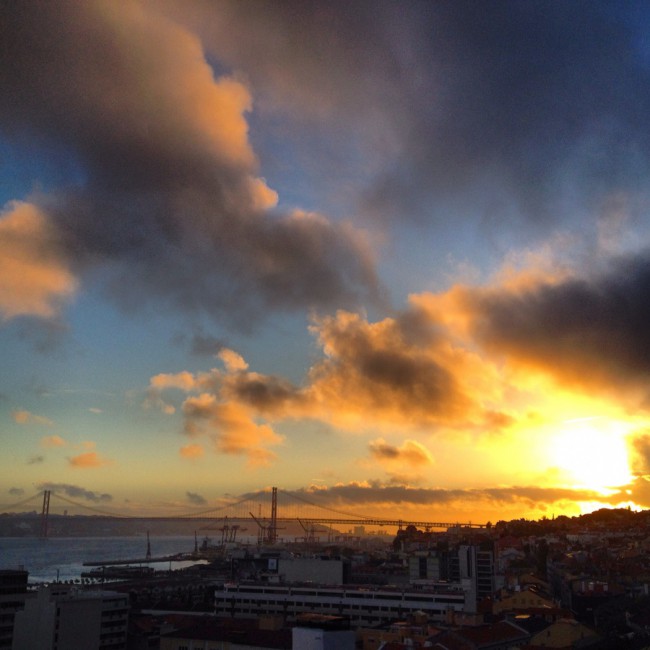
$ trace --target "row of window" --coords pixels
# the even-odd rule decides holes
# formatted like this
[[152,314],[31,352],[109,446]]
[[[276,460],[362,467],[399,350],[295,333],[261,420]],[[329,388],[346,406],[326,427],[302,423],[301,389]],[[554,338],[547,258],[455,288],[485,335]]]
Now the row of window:
[[[297,589],[290,590],[263,588],[240,587],[223,591],[228,594],[233,593],[241,594],[248,593],[252,595],[262,594],[306,597],[311,596],[328,599],[341,598],[371,600],[369,599],[415,601],[424,603],[441,602],[451,603],[456,602],[463,602],[464,598],[463,594],[444,596],[437,594],[411,595],[403,594],[374,592],[370,591],[364,592],[347,591],[343,592],[323,591],[312,591]],[[217,592],[215,597],[219,597],[219,592]]]
[[[235,610],[243,612],[251,612],[258,613],[262,605],[267,613],[280,613],[290,608],[293,612],[321,610],[334,610],[338,612],[358,612],[365,611],[370,613],[375,612],[392,612],[396,614],[402,614],[405,608],[398,605],[391,606],[385,605],[351,604],[346,605],[333,603],[294,602],[288,603],[282,603],[278,601],[260,601],[244,599],[236,601],[225,601],[216,603],[216,610],[229,611]],[[444,608],[428,608],[427,611],[433,615],[444,613]]]

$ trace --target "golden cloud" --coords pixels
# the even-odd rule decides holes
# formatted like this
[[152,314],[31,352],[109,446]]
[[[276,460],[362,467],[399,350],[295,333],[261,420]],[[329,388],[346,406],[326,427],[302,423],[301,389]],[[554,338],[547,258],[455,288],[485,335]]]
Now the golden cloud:
[[195,459],[200,458],[204,456],[204,449],[201,445],[197,444],[189,444],[184,446],[179,449],[179,454],[184,458],[191,459]]
[[68,461],[71,467],[78,468],[96,468],[112,464],[112,461],[101,457],[97,452],[92,451],[86,452],[73,457],[69,457]]
[[48,436],[41,439],[41,445],[45,447],[59,447],[66,446],[66,441],[61,437],[57,435],[51,435],[53,436]]
[[391,465],[396,464],[413,466],[414,467],[433,464],[434,460],[430,452],[418,441],[406,439],[401,446],[391,445],[381,438],[369,443],[369,448],[372,458],[381,463]]
[[62,305],[73,297],[77,289],[77,281],[64,259],[54,230],[41,210],[32,204],[12,201],[0,215],[0,317],[5,320],[24,315],[51,318],[57,315]]
[[26,410],[14,410],[12,413],[12,417],[17,424],[34,424],[42,426],[50,426],[54,424],[49,418],[34,414]]

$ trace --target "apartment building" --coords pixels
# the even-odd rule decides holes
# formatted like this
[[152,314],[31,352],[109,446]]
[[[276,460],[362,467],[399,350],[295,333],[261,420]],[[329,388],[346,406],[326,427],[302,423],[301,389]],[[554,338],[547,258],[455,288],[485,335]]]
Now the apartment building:
[[38,591],[36,598],[26,600],[25,609],[16,613],[14,627],[13,650],[80,650],[126,650],[129,605],[128,596],[120,593],[107,591],[81,591],[66,585],[52,585]]
[[265,614],[282,616],[286,622],[295,622],[301,614],[314,613],[348,618],[352,626],[366,626],[389,622],[423,611],[432,620],[444,621],[454,612],[462,612],[465,608],[465,592],[445,585],[433,590],[408,590],[385,588],[366,588],[347,586],[286,585],[278,584],[240,584],[224,584],[215,590],[215,612],[217,616],[226,617],[253,618]]

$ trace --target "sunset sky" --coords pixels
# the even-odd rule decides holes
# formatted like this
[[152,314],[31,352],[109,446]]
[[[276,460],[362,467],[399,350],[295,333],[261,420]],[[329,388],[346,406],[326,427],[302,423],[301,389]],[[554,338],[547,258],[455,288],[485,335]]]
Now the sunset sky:
[[453,0],[323,2],[242,0],[42,1],[0,3],[0,505],[16,503],[45,488],[109,511],[170,513],[210,507],[273,486],[345,511],[376,516],[476,522],[577,514],[606,506],[650,508],[650,7],[646,2]]

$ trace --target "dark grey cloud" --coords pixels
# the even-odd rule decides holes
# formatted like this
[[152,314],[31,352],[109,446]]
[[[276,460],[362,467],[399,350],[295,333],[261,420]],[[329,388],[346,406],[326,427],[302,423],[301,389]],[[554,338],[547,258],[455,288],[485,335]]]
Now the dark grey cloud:
[[372,442],[369,446],[370,451],[373,456],[379,458],[391,459],[391,460],[399,458],[400,454],[400,450],[396,446],[383,442]]
[[207,504],[207,500],[204,497],[197,493],[186,491],[186,497],[189,502],[194,505],[203,505]]
[[27,465],[39,464],[43,463],[45,461],[45,457],[42,455],[32,455],[27,461]]
[[19,497],[24,495],[25,491],[24,489],[20,488],[13,487],[8,490],[9,494],[14,497]]
[[[247,74],[255,89],[267,95],[267,103],[325,126],[329,143],[338,127],[337,148],[320,143],[321,183],[334,176],[342,187],[351,171],[355,148],[366,147],[377,155],[364,200],[369,211],[399,220],[414,218],[457,229],[457,218],[483,225],[492,235],[503,228],[544,234],[553,225],[593,214],[612,192],[645,192],[650,171],[650,127],[646,118],[650,107],[650,72],[647,41],[650,12],[643,2],[572,2],[500,0],[485,3],[474,0],[398,3],[389,0],[317,3],[289,2],[260,4],[252,0],[237,2],[180,4],[178,12],[200,32],[218,56]],[[301,129],[296,138],[307,137]]]
[[515,359],[545,369],[560,379],[584,386],[595,386],[633,395],[629,388],[641,388],[647,400],[647,382],[650,375],[650,331],[648,327],[650,315],[650,252],[613,261],[606,272],[590,277],[573,277],[561,282],[542,283],[514,291],[506,289],[469,292],[468,309],[473,312],[474,334],[485,346],[510,354]]
[[196,355],[201,356],[214,356],[222,349],[227,346],[222,339],[208,335],[196,333],[191,337],[191,352]]
[[261,413],[272,413],[281,411],[283,407],[293,404],[301,404],[305,401],[299,389],[283,378],[276,376],[266,376],[255,373],[242,373],[229,383],[226,395],[231,395],[254,407]]
[[26,5],[2,3],[0,19],[0,86],[0,131],[20,147],[51,148],[78,167],[75,188],[60,188],[32,198],[58,226],[60,244],[79,273],[100,262],[112,270],[111,294],[126,308],[140,308],[152,299],[190,312],[205,311],[222,320],[250,324],[252,314],[270,308],[327,307],[378,295],[372,260],[360,235],[323,217],[264,212],[270,194],[257,177],[257,162],[247,140],[245,114],[250,100],[245,86],[234,79],[215,82],[198,40],[160,14],[155,5],[127,1],[118,9],[110,3],[65,3],[57,7],[40,2]]
[[95,503],[103,503],[112,501],[112,495],[107,493],[98,493],[73,484],[44,482],[38,485],[38,489],[45,490],[49,490],[55,493],[60,492],[73,499],[83,499]]
[[[341,508],[363,505],[381,504],[433,506],[462,502],[466,503],[487,501],[494,505],[504,505],[525,502],[531,506],[541,506],[561,501],[576,501],[603,500],[598,493],[588,489],[546,488],[531,486],[515,486],[503,488],[483,489],[454,489],[410,487],[406,485],[396,485],[379,481],[371,481],[366,483],[352,483],[336,485],[323,489],[307,489],[286,492],[288,497],[294,496],[298,499],[305,499],[313,503],[324,507]],[[618,501],[623,500],[619,494]]]

